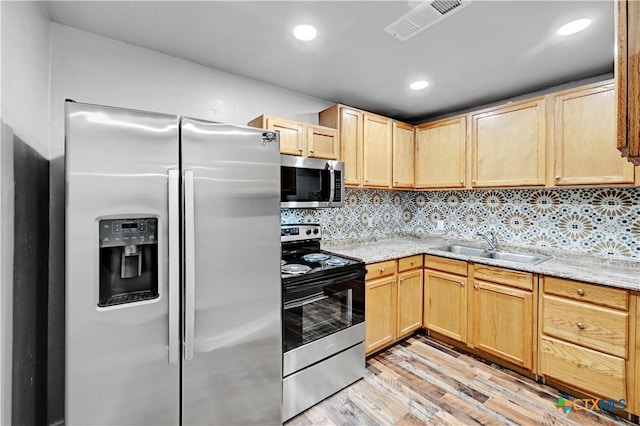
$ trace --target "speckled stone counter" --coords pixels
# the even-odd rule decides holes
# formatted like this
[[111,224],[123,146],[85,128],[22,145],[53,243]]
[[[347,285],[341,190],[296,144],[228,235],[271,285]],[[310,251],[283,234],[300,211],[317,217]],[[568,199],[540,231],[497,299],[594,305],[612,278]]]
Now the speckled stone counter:
[[433,247],[456,244],[482,248],[488,248],[479,241],[468,241],[431,237],[415,238],[406,237],[357,243],[339,242],[323,242],[322,248],[343,255],[359,258],[368,263],[372,263],[419,254],[428,254],[502,267],[506,268],[583,281],[615,287],[640,291],[640,261],[610,260],[598,257],[591,257],[582,253],[573,252],[532,250],[503,246],[504,250],[520,253],[527,253],[551,255],[552,258],[536,265],[530,265],[480,257],[463,255],[437,250]]

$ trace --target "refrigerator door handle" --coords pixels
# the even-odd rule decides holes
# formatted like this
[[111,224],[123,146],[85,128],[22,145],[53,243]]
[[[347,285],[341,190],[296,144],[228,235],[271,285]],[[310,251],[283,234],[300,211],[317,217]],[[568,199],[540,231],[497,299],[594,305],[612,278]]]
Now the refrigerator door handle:
[[185,255],[184,259],[185,271],[185,300],[184,304],[185,308],[184,314],[185,318],[184,322],[185,326],[184,335],[184,361],[192,360],[194,355],[195,315],[195,214],[194,181],[193,170],[188,169],[184,171],[184,179],[185,191],[184,195],[185,205],[184,215],[185,231],[184,243],[185,245]]
[[169,316],[169,349],[168,360],[169,364],[177,364],[180,354],[179,321],[179,297],[180,275],[180,249],[179,230],[180,226],[179,217],[179,192],[180,186],[178,169],[170,169],[168,172],[168,192],[169,196],[168,201],[168,228],[169,238],[168,242],[169,254],[169,286],[168,290]]

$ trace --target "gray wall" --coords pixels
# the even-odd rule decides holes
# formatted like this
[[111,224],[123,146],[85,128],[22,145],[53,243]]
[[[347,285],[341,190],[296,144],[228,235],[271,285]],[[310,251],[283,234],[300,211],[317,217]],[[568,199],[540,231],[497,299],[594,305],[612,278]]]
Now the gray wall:
[[48,265],[46,261],[48,254],[48,156],[49,152],[48,131],[49,103],[49,23],[43,2],[4,2],[0,3],[1,35],[1,104],[0,197],[0,338],[2,345],[0,357],[0,424],[43,424],[46,420],[46,394]]

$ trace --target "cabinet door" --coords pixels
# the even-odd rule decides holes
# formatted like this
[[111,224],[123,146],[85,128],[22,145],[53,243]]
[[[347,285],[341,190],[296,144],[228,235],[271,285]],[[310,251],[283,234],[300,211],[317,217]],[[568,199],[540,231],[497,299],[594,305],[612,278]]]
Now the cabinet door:
[[416,129],[416,188],[457,188],[465,186],[466,142],[466,116],[426,124]]
[[370,353],[391,343],[395,340],[396,320],[396,277],[392,277],[366,282],[365,311],[366,330],[365,337],[365,352]]
[[425,327],[429,329],[465,343],[467,339],[467,293],[466,288],[467,278],[455,275],[428,270],[424,270],[424,314],[423,323]]
[[473,113],[472,118],[471,146],[472,152],[472,187],[500,187],[545,185],[545,155],[546,133],[545,102],[544,98],[537,98],[496,108],[483,112]]
[[392,132],[391,121],[387,118],[364,113],[363,118],[364,122],[363,139],[363,164],[364,186],[371,187],[391,187],[391,164]]
[[304,136],[302,124],[290,121],[272,117],[267,117],[267,130],[276,130],[280,132],[280,153],[285,154],[301,156],[305,155],[304,148]]
[[475,280],[473,296],[473,330],[471,339],[475,348],[485,351],[521,367],[531,370],[533,366],[533,301],[532,292],[482,281]]
[[416,270],[398,274],[398,331],[397,333],[398,337],[403,337],[418,329],[422,326],[423,276],[422,270]]
[[393,165],[392,169],[393,175],[393,188],[414,188],[414,130],[413,126],[397,122],[393,122]]
[[640,2],[632,0],[618,0],[616,9],[617,51],[615,67],[615,76],[617,99],[617,148],[634,164],[640,166],[640,74],[638,70],[640,63]]
[[340,160],[345,163],[345,185],[354,186],[360,186],[362,183],[362,173],[363,115],[361,112],[354,110],[345,108],[341,108],[340,125],[340,139],[341,153]]
[[630,183],[634,183],[634,166],[622,157],[616,148],[615,97],[614,85],[609,84],[569,91],[552,97],[554,104],[555,185]]
[[307,149],[309,157],[336,160],[338,159],[339,146],[337,130],[320,126],[309,126],[307,129]]

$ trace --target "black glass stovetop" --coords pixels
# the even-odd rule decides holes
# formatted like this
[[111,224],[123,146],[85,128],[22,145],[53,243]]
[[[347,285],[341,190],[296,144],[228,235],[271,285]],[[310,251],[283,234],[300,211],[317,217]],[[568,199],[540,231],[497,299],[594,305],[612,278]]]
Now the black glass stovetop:
[[320,249],[320,243],[293,243],[283,244],[282,249],[281,276],[284,283],[300,281],[306,281],[311,278],[328,276],[357,269],[364,268],[364,264],[361,260],[340,255]]

